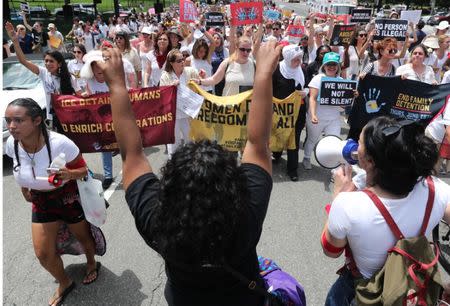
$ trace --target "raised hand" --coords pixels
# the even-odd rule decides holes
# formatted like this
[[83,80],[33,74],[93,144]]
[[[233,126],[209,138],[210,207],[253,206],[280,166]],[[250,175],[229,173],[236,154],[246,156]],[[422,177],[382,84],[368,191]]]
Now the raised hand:
[[258,74],[262,73],[263,74],[269,74],[271,77],[279,62],[279,58],[282,50],[282,46],[278,45],[275,40],[270,40],[263,44],[262,44],[258,51],[256,61],[257,70],[256,73]]
[[17,34],[13,25],[8,21],[7,23],[6,21],[5,28],[7,33],[11,40],[16,40],[17,38]]
[[105,80],[107,83],[111,91],[117,88],[126,88],[125,81],[125,75],[123,67],[122,57],[121,53],[119,49],[113,48],[103,49],[102,53],[103,57],[103,61],[98,61],[96,62],[99,66],[102,71],[104,75]]

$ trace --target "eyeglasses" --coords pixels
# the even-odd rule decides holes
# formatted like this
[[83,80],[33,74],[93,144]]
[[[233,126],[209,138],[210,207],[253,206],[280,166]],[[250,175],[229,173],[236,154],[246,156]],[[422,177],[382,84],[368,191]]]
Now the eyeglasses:
[[250,48],[240,48],[238,49],[242,52],[246,52],[249,53],[253,50]]
[[73,53],[78,54],[82,54],[82,51],[78,51],[74,50]]
[[387,53],[391,54],[395,54],[399,51],[396,49],[389,49],[391,50],[386,50]]
[[385,127],[382,130],[382,135],[386,137],[391,136],[399,132],[401,128],[410,125],[414,123],[414,121],[408,119],[404,119],[399,121],[398,120],[397,124],[391,126]]
[[360,35],[359,33],[359,37],[364,38],[362,37],[367,37],[367,34],[365,34],[361,33]]
[[178,63],[182,63],[186,60],[183,58],[179,59],[177,59],[173,62]]

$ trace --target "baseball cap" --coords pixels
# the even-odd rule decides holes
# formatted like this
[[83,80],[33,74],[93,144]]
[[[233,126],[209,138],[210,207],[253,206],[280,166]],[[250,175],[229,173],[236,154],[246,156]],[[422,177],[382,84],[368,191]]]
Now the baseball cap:
[[439,30],[443,30],[449,28],[449,26],[450,26],[448,21],[441,21],[437,27],[435,27]]
[[150,27],[143,27],[141,31],[142,34],[149,34],[149,35],[153,33]]
[[54,23],[49,23],[48,25],[48,29],[55,29],[56,27]]
[[325,54],[323,60],[323,65],[325,65],[332,62],[339,64],[340,62],[340,58],[339,54],[338,54],[334,52],[329,52]]

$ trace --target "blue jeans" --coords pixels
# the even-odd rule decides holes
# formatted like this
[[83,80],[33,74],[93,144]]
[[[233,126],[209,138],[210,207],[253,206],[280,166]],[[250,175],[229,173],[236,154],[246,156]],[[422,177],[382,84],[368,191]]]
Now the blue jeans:
[[355,290],[353,277],[351,274],[351,272],[346,269],[339,277],[330,289],[326,299],[325,306],[347,306],[351,303],[355,296]]
[[112,173],[112,153],[110,152],[102,152],[102,157],[104,174],[104,178],[113,178]]

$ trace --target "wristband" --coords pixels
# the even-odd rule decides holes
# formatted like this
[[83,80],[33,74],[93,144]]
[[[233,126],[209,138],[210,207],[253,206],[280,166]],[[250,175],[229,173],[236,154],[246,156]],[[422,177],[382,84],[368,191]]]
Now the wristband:
[[202,82],[200,78],[199,81],[199,85],[202,85]]
[[326,238],[326,236],[325,231],[323,231],[321,239],[322,245],[325,250],[330,253],[337,254],[341,253],[344,249],[346,247],[337,247],[331,244]]

